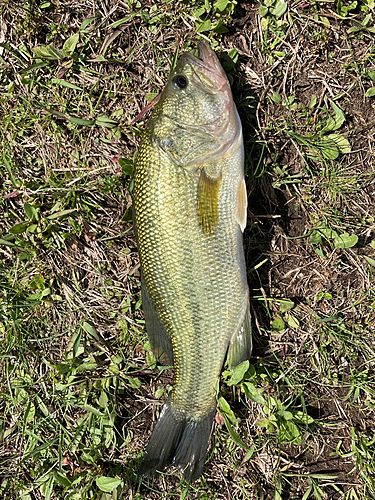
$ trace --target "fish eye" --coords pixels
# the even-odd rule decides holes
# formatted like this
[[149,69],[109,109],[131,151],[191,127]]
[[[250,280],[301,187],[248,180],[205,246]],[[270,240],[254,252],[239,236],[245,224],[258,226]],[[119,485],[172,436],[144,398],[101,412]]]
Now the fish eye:
[[178,89],[182,89],[186,87],[188,82],[186,77],[183,75],[177,75],[173,78],[172,82],[173,86]]

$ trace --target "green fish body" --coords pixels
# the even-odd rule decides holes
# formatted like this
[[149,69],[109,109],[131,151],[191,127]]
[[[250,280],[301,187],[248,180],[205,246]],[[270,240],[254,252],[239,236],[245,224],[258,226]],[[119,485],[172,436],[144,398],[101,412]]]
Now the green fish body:
[[230,369],[249,357],[252,348],[248,290],[242,236],[246,223],[247,199],[243,168],[244,156],[241,124],[232,97],[228,80],[215,54],[205,41],[198,44],[198,58],[188,53],[182,55],[163,92],[146,127],[135,165],[134,200],[135,224],[142,271],[142,298],[147,330],[154,353],[163,362],[174,365],[174,384],[145,450],[141,473],[147,476],[171,463],[182,470],[188,481],[196,480],[202,472],[216,409],[215,387],[227,354]]

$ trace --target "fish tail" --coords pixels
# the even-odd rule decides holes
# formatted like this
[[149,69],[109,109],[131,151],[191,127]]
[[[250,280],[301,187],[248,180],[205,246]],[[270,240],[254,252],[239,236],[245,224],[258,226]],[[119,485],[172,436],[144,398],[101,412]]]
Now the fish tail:
[[142,464],[139,473],[145,477],[151,477],[157,470],[162,471],[167,464],[171,463],[181,470],[186,480],[190,482],[198,479],[202,472],[206,456],[214,418],[216,411],[216,407],[206,415],[198,418],[184,412],[174,410],[174,409],[169,397],[164,406],[145,450]]

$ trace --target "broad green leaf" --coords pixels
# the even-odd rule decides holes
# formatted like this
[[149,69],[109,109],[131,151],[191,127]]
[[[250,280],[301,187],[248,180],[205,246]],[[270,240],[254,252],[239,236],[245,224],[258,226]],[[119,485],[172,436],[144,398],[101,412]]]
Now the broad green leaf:
[[69,120],[70,122],[79,125],[92,127],[95,123],[95,120],[89,120],[72,117],[70,117]]
[[237,384],[242,381],[243,378],[245,374],[249,368],[249,360],[246,360],[234,368],[231,378],[228,380],[227,385],[231,386]]
[[24,232],[28,228],[29,224],[30,223],[20,223],[13,226],[13,227],[9,229],[9,233],[14,234],[20,234]]
[[300,326],[300,324],[297,318],[293,315],[289,313],[286,313],[285,316],[284,316],[287,323],[291,328],[298,329]]
[[28,203],[25,203],[24,206],[25,213],[27,217],[34,221],[37,221],[38,219],[38,213],[34,206]]
[[282,1],[277,2],[277,3],[275,8],[271,9],[271,14],[275,16],[276,17],[281,17],[286,12],[288,5],[285,1],[285,3],[280,2]]
[[334,160],[338,158],[340,152],[338,147],[337,146],[334,141],[331,140],[324,136],[321,139],[321,143],[319,144],[319,148],[325,158]]
[[30,252],[26,250],[26,251],[21,252],[19,255],[20,260],[27,260],[30,262],[36,254],[36,251],[34,250],[30,251]]
[[93,414],[97,416],[103,417],[104,415],[104,414],[92,406],[87,404],[82,404],[84,405],[76,405],[78,406],[81,408],[82,408],[88,412]]
[[281,331],[285,330],[285,324],[282,318],[278,317],[275,317],[271,322],[270,327],[271,325],[271,329],[275,332],[281,332]]
[[96,18],[95,17],[92,17],[85,19],[82,23],[79,29],[80,32],[84,31],[88,25],[92,23]]
[[276,103],[281,105],[282,99],[279,93],[275,92],[274,92],[271,97],[271,100]]
[[273,500],[283,500],[282,497],[282,483],[281,478],[282,477],[278,476],[275,481],[275,488]]
[[226,414],[224,412],[223,416],[226,427],[231,437],[236,444],[240,447],[246,451],[251,451],[251,450],[242,440],[239,435],[233,428],[230,420]]
[[96,122],[100,123],[101,122],[115,124],[117,125],[118,122],[109,118],[106,114],[102,114],[98,116],[97,115]]
[[342,249],[355,247],[354,246],[358,243],[358,238],[355,234],[349,235],[349,234],[345,232],[344,234],[338,235],[334,238],[334,244],[335,248],[342,248]]
[[71,56],[74,52],[77,44],[79,40],[79,33],[76,33],[66,40],[63,46],[63,51],[66,56]]
[[285,312],[291,310],[294,306],[294,302],[288,299],[284,299],[279,301],[278,301],[280,305],[280,312]]
[[[44,498],[44,500],[50,500],[53,489],[54,482],[54,478],[52,474],[46,481],[41,484],[40,485],[40,490]],[[35,482],[38,483],[38,480]]]
[[139,389],[141,385],[141,381],[136,377],[128,377],[128,383],[130,387],[135,389]]
[[313,245],[317,245],[321,243],[321,235],[319,231],[315,230],[313,230],[309,238],[309,242]]
[[323,252],[320,248],[316,248],[314,249],[318,256],[323,259],[327,259],[326,258]]
[[60,473],[62,472],[54,471],[54,478],[55,482],[61,486],[70,486],[71,482],[66,476],[67,475]]
[[371,20],[372,14],[370,13],[369,15],[368,13],[364,19],[361,24],[362,24],[363,27],[367,26],[368,22]]
[[245,463],[252,458],[252,457],[256,452],[257,451],[253,446],[248,452],[245,457],[244,460]]
[[331,239],[336,237],[338,234],[336,231],[330,228],[326,227],[319,227],[318,229],[321,235],[327,239]]
[[133,222],[133,208],[131,207],[129,208],[128,208],[124,214],[123,218],[121,220],[122,223],[127,222]]
[[76,372],[90,371],[95,370],[98,366],[98,364],[94,361],[87,361],[80,364],[76,367]]
[[326,124],[321,131],[322,134],[327,132],[331,132],[336,130],[341,127],[345,120],[345,116],[341,109],[331,100],[330,99],[330,103],[333,109],[335,115],[331,115],[327,120]]
[[236,63],[238,59],[238,54],[239,56],[237,49],[233,48],[235,49],[231,49],[228,53],[228,56],[230,60],[231,60],[235,63]]
[[310,416],[307,414],[300,411],[295,411],[293,414],[294,421],[295,420],[297,420],[308,425],[313,423],[314,421],[314,419]]
[[[365,95],[366,97],[370,97],[375,96],[375,87],[372,87],[367,90]],[[373,73],[375,73],[374,71]]]
[[155,394],[155,398],[158,399],[162,397],[164,393],[164,391],[163,387],[159,386],[156,391]]
[[261,17],[261,21],[260,23],[261,29],[264,33],[267,30],[269,22],[268,21],[267,17]]
[[210,19],[208,19],[204,21],[200,23],[199,23],[196,29],[197,32],[211,31],[211,23]]
[[146,354],[146,361],[148,365],[150,368],[154,368],[156,367],[156,363],[157,361],[155,356],[153,352],[151,351],[147,351]]
[[114,32],[107,35],[104,40],[102,45],[99,51],[99,55],[104,56],[110,45],[122,32],[122,30],[118,30]]
[[364,256],[365,258],[370,265],[375,268],[375,260],[365,255]]
[[61,59],[61,60],[65,58],[63,51],[61,51],[55,48],[53,45],[49,45],[48,47],[50,55],[55,57],[55,59]]
[[206,10],[204,6],[201,7],[192,12],[193,18],[194,16],[197,20],[198,19],[203,15],[205,14]]
[[317,97],[314,95],[313,95],[310,101],[309,107],[310,109],[314,108],[317,103]]
[[133,18],[136,14],[136,12],[131,13],[133,14],[128,15],[121,19],[107,26],[107,30],[108,28],[112,28],[114,29],[121,25],[126,23]]
[[220,397],[218,401],[220,407],[224,414],[223,415],[225,418],[225,414],[227,416],[230,421],[234,426],[238,425],[238,421],[230,407],[229,403],[226,401],[224,397]]
[[65,216],[74,212],[76,212],[76,209],[68,209],[59,212],[55,212],[55,213],[47,217],[47,219],[52,220],[60,218]]
[[243,385],[244,390],[247,397],[256,403],[263,405],[267,402],[265,400],[263,397],[260,392],[252,383],[248,382],[244,382]]
[[35,233],[38,227],[38,225],[36,224],[32,224],[27,227],[27,232],[30,233]]
[[349,141],[343,136],[339,134],[330,134],[324,137],[328,141],[332,141],[337,147],[342,154],[348,153],[351,152],[351,147]]
[[39,408],[46,417],[50,416],[50,413],[46,405],[45,404],[39,396],[36,396],[36,400]]
[[336,105],[334,101],[330,100],[330,103],[336,115],[338,120],[342,123],[345,121],[345,116],[342,110]]
[[222,12],[227,8],[229,1],[230,0],[217,0],[213,5],[215,9],[220,11]]
[[35,406],[33,402],[31,401],[30,400],[25,411],[24,420],[24,422],[25,424],[33,421],[35,416]]
[[117,126],[118,124],[118,122],[111,119],[106,115],[104,113],[103,115],[99,115],[95,120],[95,123],[96,125],[108,128],[113,128]]
[[273,415],[272,415],[268,418],[262,418],[256,421],[256,423],[259,427],[264,428],[265,428],[270,432],[274,432],[277,427],[276,417]]
[[65,54],[61,51],[60,51],[51,45],[46,46],[42,45],[43,46],[38,46],[32,49],[33,52],[35,57],[40,59],[55,60],[63,60],[65,56]]
[[120,371],[119,367],[115,364],[111,363],[109,367],[108,366],[109,372],[110,370],[113,374],[117,375],[121,372]]
[[100,396],[98,400],[99,404],[102,408],[106,408],[108,405],[108,397],[105,391],[101,391],[101,392]]
[[82,326],[84,330],[88,333],[94,338],[97,340],[98,338],[98,333],[95,327],[94,327],[85,321]]
[[327,17],[323,16],[319,16],[320,21],[322,22],[325,27],[330,28],[331,25],[329,19]]
[[48,47],[45,45],[40,45],[39,47],[35,47],[31,50],[34,52],[34,56],[39,59],[58,59],[54,56],[52,56],[50,52]]
[[18,184],[15,179],[12,170],[11,165],[8,161],[6,156],[4,154],[3,158],[3,162],[9,175],[11,181],[14,187],[18,188]]
[[[371,80],[375,81],[375,70],[370,70],[372,71],[369,71],[367,75],[368,75],[368,76]],[[373,88],[375,92],[375,87],[373,87]]]
[[120,157],[118,161],[120,166],[121,167],[124,174],[126,175],[133,176],[134,166],[133,161],[132,161],[128,159]]
[[82,334],[82,328],[80,327],[78,327],[76,332],[74,334],[72,339],[73,349],[73,357],[76,357],[81,340]]
[[113,491],[122,483],[121,479],[117,478],[114,478],[103,476],[96,478],[95,482],[99,489],[104,492],[108,492],[109,493]]
[[278,412],[278,416],[287,421],[292,420],[293,416],[294,415],[290,412],[286,410],[281,410]]
[[151,92],[146,94],[145,98],[148,103],[152,102],[152,100],[156,98],[159,94],[159,92]]
[[302,441],[301,435],[296,425],[290,420],[280,420],[278,423],[278,435],[281,442],[290,442],[295,444],[300,445]]
[[51,84],[52,83],[62,86],[72,89],[81,91],[84,90],[80,87],[67,81],[56,78],[52,78],[51,80]]

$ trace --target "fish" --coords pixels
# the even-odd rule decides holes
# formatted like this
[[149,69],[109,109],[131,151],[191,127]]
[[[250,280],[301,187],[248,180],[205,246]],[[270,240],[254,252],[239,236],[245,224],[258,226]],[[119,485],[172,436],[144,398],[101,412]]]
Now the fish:
[[135,229],[141,265],[141,294],[146,327],[153,352],[160,362],[174,367],[174,382],[146,447],[139,473],[144,477],[150,477],[170,464],[179,468],[187,482],[195,481],[202,474],[216,412],[216,387],[226,358],[230,369],[250,358],[252,347],[251,321],[243,236],[247,218],[247,195],[244,172],[244,149],[241,122],[233,99],[229,82],[216,54],[207,42],[203,40],[198,42],[198,56],[185,51],[177,62],[145,128],[135,163],[133,198]]

